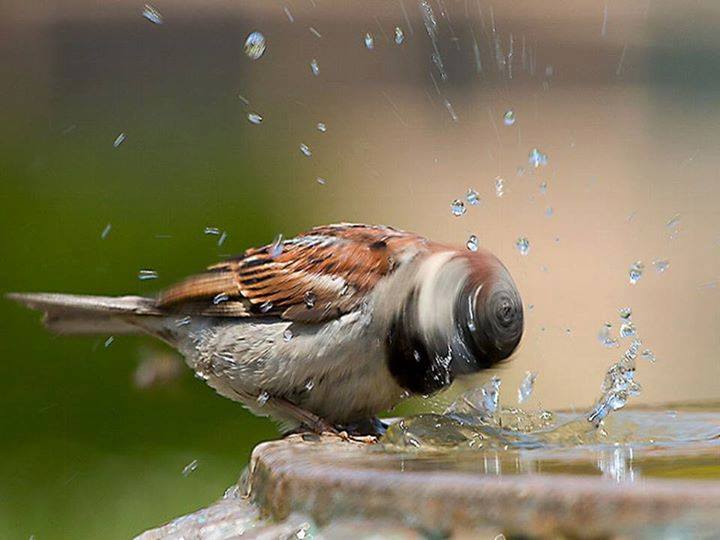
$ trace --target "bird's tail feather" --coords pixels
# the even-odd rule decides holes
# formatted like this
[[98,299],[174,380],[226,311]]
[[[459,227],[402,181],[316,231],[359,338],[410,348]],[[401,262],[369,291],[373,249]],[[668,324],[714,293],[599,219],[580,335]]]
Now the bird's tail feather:
[[153,299],[135,296],[110,297],[102,296],[49,293],[8,293],[7,297],[30,308],[45,312],[43,322],[48,329],[58,334],[94,334],[101,333],[124,334],[137,334],[150,329],[139,321],[154,316],[162,315]]

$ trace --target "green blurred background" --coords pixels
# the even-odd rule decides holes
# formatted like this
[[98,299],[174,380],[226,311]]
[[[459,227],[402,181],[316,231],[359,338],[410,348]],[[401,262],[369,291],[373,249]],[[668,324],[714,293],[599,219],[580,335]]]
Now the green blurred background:
[[[471,232],[505,261],[518,282],[528,308],[526,337],[515,359],[501,370],[508,404],[527,368],[540,372],[533,403],[553,407],[584,407],[592,402],[613,353],[597,344],[596,333],[621,305],[632,304],[636,322],[660,361],[640,368],[647,403],[717,397],[720,392],[718,313],[718,175],[720,10],[711,2],[515,2],[511,3],[433,2],[448,80],[442,82],[430,59],[432,51],[416,2],[234,2],[164,1],[153,4],[165,17],[163,26],[141,18],[142,5],[124,0],[96,3],[85,0],[37,4],[8,0],[0,6],[0,286],[2,292],[43,290],[111,294],[148,294],[227,255],[319,224],[345,220],[388,223],[463,246]],[[163,345],[141,338],[119,336],[106,348],[106,336],[58,339],[41,329],[38,315],[3,300],[0,304],[0,536],[4,538],[124,538],[210,503],[238,478],[255,443],[277,436],[272,424],[219,397],[186,372],[145,388],[134,383],[139,365],[168,357]],[[450,215],[450,203],[470,188],[478,189],[484,202],[459,219]],[[241,51],[246,34],[261,29],[269,43],[265,56],[253,63]],[[528,151],[536,145],[550,155],[549,167],[534,171],[527,166]],[[647,273],[635,288],[627,284],[627,267],[641,257]],[[519,234],[531,238],[531,254],[522,258],[513,246]],[[514,42],[515,72],[497,60],[495,35],[506,60]],[[665,223],[679,212],[681,234],[671,237]],[[143,267],[158,271],[159,280],[140,282],[136,276]],[[670,271],[656,275],[650,261],[667,257]],[[512,107],[518,119],[513,128],[502,126],[502,114]],[[222,246],[204,228],[216,227],[229,235]],[[402,26],[407,40],[399,47],[392,41],[394,26]],[[505,197],[495,198],[495,176],[506,178]],[[246,121],[250,110],[264,115],[259,127]],[[367,51],[362,38],[370,30],[376,47]],[[309,160],[297,150],[302,141],[314,151]],[[310,74],[310,59],[318,58],[320,76]],[[196,459],[197,470],[185,478],[182,469]],[[128,138],[116,149],[112,143],[121,132]],[[325,121],[327,134],[314,127]],[[537,188],[548,181],[547,195]]]

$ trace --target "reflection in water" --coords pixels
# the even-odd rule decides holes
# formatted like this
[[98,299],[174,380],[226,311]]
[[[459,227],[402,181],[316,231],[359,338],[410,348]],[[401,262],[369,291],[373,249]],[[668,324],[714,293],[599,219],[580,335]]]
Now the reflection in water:
[[442,415],[424,414],[401,419],[390,427],[382,442],[382,450],[398,456],[398,461],[389,460],[387,465],[405,470],[447,469],[491,475],[538,474],[574,474],[600,476],[616,482],[633,482],[642,477],[709,479],[720,477],[720,408],[698,411],[690,410],[668,411],[660,409],[652,410],[622,411],[608,418],[599,429],[595,429],[583,416],[516,409],[503,409],[490,421],[459,412]]

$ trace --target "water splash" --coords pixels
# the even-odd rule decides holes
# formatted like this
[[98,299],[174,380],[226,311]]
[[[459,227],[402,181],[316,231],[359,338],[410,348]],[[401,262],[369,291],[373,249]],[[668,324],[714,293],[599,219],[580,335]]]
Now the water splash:
[[266,50],[266,41],[264,36],[261,32],[255,31],[247,35],[244,45],[244,52],[253,61],[260,59],[264,54]]
[[250,112],[247,114],[247,118],[249,122],[255,125],[258,125],[262,123],[263,119],[263,117],[259,114],[254,112]]
[[471,205],[476,206],[480,204],[480,200],[479,193],[475,190],[471,188],[469,188],[467,192],[466,197],[467,202]]
[[431,58],[441,76],[442,80],[447,80],[448,77],[445,68],[438,46],[437,27],[437,21],[431,6],[427,0],[420,0],[419,7],[426,31],[431,42],[433,53],[432,51]]
[[515,113],[513,109],[509,109],[504,113],[503,118],[503,122],[505,126],[511,126],[515,124],[516,120],[516,118]]
[[531,396],[538,373],[536,372],[527,371],[525,376],[518,389],[518,403],[521,404],[528,400]]
[[516,241],[515,245],[520,254],[524,256],[528,255],[530,248],[530,244],[529,240],[525,237],[521,236]]
[[641,261],[635,261],[630,267],[628,272],[629,278],[630,283],[634,285],[640,280],[643,274],[644,270],[644,263]]
[[451,214],[457,217],[464,215],[466,213],[467,209],[463,201],[458,199],[454,199],[451,204]]
[[162,14],[155,8],[149,4],[145,4],[142,12],[142,16],[149,21],[154,24],[158,25],[162,25],[164,21]]
[[364,36],[364,41],[365,47],[369,50],[375,49],[374,48],[374,39],[373,35],[369,32],[367,32]]
[[467,241],[466,244],[467,249],[472,252],[476,252],[478,250],[479,242],[478,237],[475,235],[470,235],[470,236]]

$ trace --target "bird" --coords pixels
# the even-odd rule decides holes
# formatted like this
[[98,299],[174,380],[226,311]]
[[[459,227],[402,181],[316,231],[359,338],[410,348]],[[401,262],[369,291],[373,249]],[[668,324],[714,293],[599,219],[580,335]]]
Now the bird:
[[221,396],[237,401],[256,414],[276,420],[283,432],[356,430],[374,433],[385,427],[376,417],[410,396],[435,394],[451,385],[455,379],[486,370],[509,358],[518,346],[524,329],[521,296],[505,265],[487,249],[460,249],[388,226],[342,223],[316,227],[302,234],[243,252],[167,288],[154,297],[124,296],[115,297],[52,293],[8,293],[11,299],[44,313],[44,326],[58,334],[146,334],[162,340],[181,353],[190,368]]

